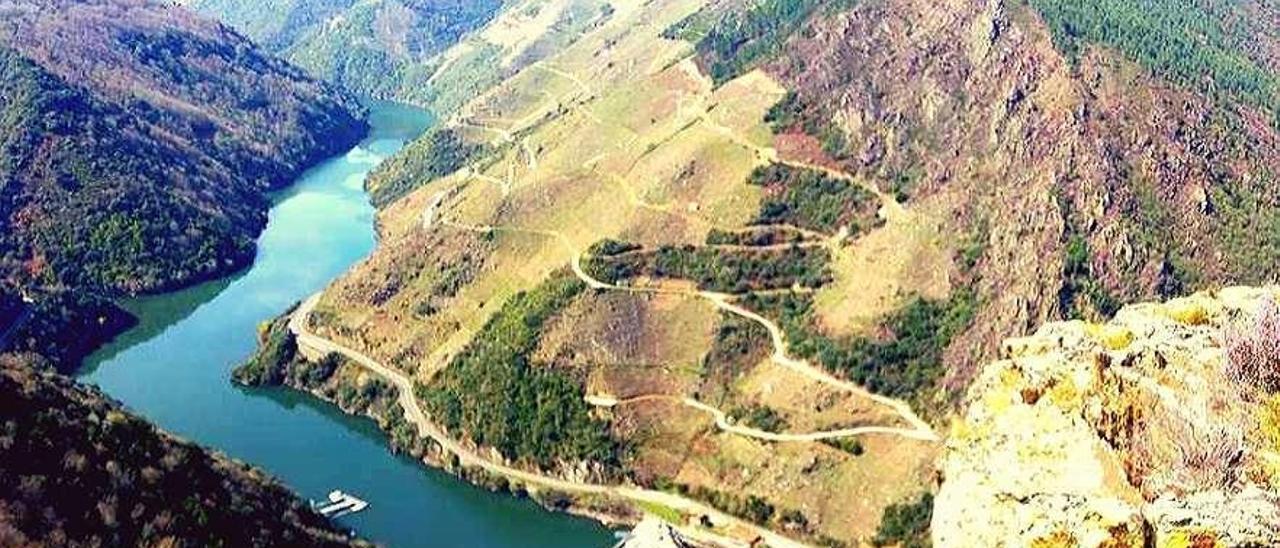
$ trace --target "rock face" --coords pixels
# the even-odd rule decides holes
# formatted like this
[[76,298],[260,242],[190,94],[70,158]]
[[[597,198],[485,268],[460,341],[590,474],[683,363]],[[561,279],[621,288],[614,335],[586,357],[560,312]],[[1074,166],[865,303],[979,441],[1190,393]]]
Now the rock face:
[[1273,545],[1280,541],[1280,501],[1274,464],[1275,438],[1267,433],[1268,402],[1277,398],[1225,374],[1224,329],[1248,319],[1277,294],[1275,289],[1231,288],[1159,304],[1143,304],[1123,308],[1109,324],[1099,325],[1077,321],[1046,324],[1032,336],[1006,341],[1001,351],[1006,358],[986,365],[968,392],[968,414],[952,428],[940,466],[944,481],[933,512],[933,539],[936,546],[1220,546]]
[[685,541],[673,527],[654,517],[648,517],[637,525],[619,546],[619,548],[687,548],[693,545]]

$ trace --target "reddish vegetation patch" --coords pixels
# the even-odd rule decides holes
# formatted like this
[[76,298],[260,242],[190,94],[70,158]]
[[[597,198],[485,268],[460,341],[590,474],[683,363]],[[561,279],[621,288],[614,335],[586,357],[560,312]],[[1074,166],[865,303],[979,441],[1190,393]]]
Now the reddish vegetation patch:
[[780,157],[809,164],[836,169],[840,168],[839,162],[829,156],[822,148],[820,141],[811,135],[793,130],[789,130],[775,136],[774,144]]

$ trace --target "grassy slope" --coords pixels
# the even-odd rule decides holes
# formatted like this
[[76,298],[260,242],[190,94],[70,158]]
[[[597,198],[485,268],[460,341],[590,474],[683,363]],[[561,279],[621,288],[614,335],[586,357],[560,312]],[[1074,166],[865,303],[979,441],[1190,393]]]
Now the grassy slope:
[[[466,142],[488,145],[465,163],[475,170],[440,175],[416,162],[390,164],[380,181],[404,181],[403,195],[385,204],[379,217],[383,240],[377,252],[328,290],[313,316],[314,330],[416,374],[436,396],[441,421],[457,422],[460,434],[498,428],[481,434],[510,458],[536,454],[509,450],[516,436],[486,422],[520,400],[517,393],[486,386],[464,391],[465,380],[504,378],[470,366],[472,345],[484,345],[492,322],[569,261],[569,246],[582,251],[603,238],[626,239],[651,248],[702,244],[713,228],[738,228],[758,220],[762,199],[786,184],[765,180],[766,186],[749,184],[752,170],[768,163],[719,127],[763,147],[770,142],[765,113],[785,92],[759,73],[715,85],[686,60],[689,44],[657,38],[664,30],[703,6],[697,1],[670,0],[651,4],[622,2],[606,21],[537,66],[518,71],[462,109],[462,121],[512,132],[510,143],[498,131],[456,126]],[[866,445],[862,456],[819,443],[774,445],[716,432],[707,415],[668,400],[591,412],[612,419],[611,432],[631,448],[620,460],[622,472],[649,486],[670,479],[703,493],[732,492],[765,500],[777,510],[766,519],[780,529],[803,513],[809,523],[793,534],[819,539],[824,535],[851,541],[874,532],[881,508],[919,490],[930,453],[925,446],[888,439]],[[702,329],[716,318],[706,301],[673,299],[644,302],[623,294],[585,295],[540,332],[563,344],[531,361],[530,371],[565,370],[582,383],[564,397],[600,391],[617,395],[662,393],[713,398],[725,408],[767,406],[797,428],[833,428],[857,424],[894,424],[893,419],[860,399],[825,387],[792,371],[755,362],[703,368],[696,356],[709,350],[706,338],[681,337],[679,345],[659,339],[678,336],[670,326],[638,326],[640,321],[685,321]],[[786,218],[815,228],[849,224],[874,227],[868,202],[847,209],[835,207],[832,195],[868,198],[856,189],[815,178],[796,182],[796,193],[776,193],[777,203],[795,209]],[[514,230],[478,234],[443,222],[561,232],[565,239]],[[423,229],[423,210],[442,198],[433,227]],[[814,458],[826,464],[821,471],[804,469]],[[489,394],[467,402],[459,394]]]

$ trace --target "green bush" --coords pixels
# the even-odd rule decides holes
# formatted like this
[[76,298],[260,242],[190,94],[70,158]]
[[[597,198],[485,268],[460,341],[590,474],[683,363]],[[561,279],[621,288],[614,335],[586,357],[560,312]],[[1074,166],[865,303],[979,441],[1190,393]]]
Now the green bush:
[[664,36],[670,39],[681,39],[693,42],[700,59],[718,85],[748,72],[777,54],[791,36],[802,28],[812,15],[821,10],[836,11],[852,5],[855,0],[760,0],[738,8],[725,9],[723,5],[713,4],[703,8],[665,31]]
[[751,184],[777,190],[764,200],[755,222],[762,225],[787,224],[822,232],[833,233],[846,225],[853,237],[883,223],[877,216],[879,201],[876,195],[865,188],[816,170],[796,168],[779,163],[755,169],[750,179]]
[[468,141],[456,129],[445,126],[437,126],[409,144],[397,154],[381,164],[369,175],[366,185],[374,205],[380,208],[388,205],[424,184],[459,170],[474,158],[483,154],[485,147]]
[[627,279],[643,276],[694,281],[704,290],[732,293],[741,293],[754,290],[787,288],[797,285],[804,287],[819,287],[831,281],[829,253],[824,249],[793,247],[782,250],[734,250],[689,246],[664,246],[652,252],[632,253],[621,256],[590,256],[583,267],[589,274],[603,281],[617,283]]
[[284,383],[290,367],[297,357],[297,346],[295,336],[287,329],[288,315],[274,319],[266,325],[260,334],[258,348],[248,360],[233,370],[232,377],[235,382],[249,386],[278,386]]
[[894,545],[903,548],[928,548],[931,544],[929,534],[933,503],[933,495],[929,493],[922,493],[917,501],[894,504],[885,509],[877,533],[871,543],[876,546],[885,546]]
[[840,438],[831,438],[822,440],[821,443],[840,450],[854,456],[860,456],[865,453],[865,449],[862,443],[857,438],[851,437],[844,437]]
[[785,432],[788,427],[787,421],[772,408],[758,404],[753,404],[746,406],[741,406],[731,409],[727,415],[731,420],[763,431],[777,433]]
[[874,392],[895,397],[913,398],[922,396],[935,387],[937,381],[944,372],[943,352],[954,337],[970,325],[977,308],[976,296],[970,288],[960,288],[947,301],[933,301],[917,297],[883,319],[879,331],[889,334],[882,338],[861,337],[833,338],[821,333],[813,321],[812,299],[809,295],[791,294],[746,297],[745,304],[761,313],[777,318],[785,332],[791,349],[803,358],[815,360],[829,370],[844,375]]

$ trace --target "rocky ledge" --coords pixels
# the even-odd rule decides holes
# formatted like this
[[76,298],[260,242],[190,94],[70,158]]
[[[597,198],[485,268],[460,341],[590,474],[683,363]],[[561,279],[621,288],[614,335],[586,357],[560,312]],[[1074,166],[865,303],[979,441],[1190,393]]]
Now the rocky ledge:
[[981,546],[1132,546],[1273,546],[1280,543],[1280,309],[1275,304],[1280,289],[1229,288],[1156,304],[1129,305],[1103,325],[1075,321],[1046,324],[1032,336],[1005,341],[1001,359],[986,366],[968,392],[965,416],[954,424],[939,464],[943,482],[937,498],[932,526],[934,545],[952,547]]

